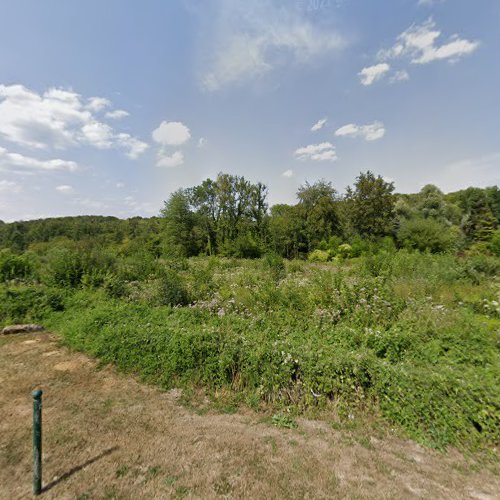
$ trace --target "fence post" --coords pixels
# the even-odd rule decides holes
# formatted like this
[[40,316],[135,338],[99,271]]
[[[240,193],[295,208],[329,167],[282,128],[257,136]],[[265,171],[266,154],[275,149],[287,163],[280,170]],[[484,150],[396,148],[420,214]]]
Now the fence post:
[[32,392],[33,400],[33,495],[39,495],[42,490],[42,394],[42,390],[38,389]]

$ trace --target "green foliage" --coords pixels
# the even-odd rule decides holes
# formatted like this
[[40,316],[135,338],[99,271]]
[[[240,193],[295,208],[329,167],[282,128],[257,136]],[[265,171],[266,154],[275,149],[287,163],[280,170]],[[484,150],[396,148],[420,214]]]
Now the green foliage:
[[346,198],[346,216],[351,226],[357,234],[364,236],[384,236],[391,233],[393,228],[394,205],[395,201],[393,195],[394,187],[393,183],[384,181],[381,176],[375,176],[372,172],[361,173],[357,178],[353,188],[348,187]]
[[317,249],[312,252],[308,255],[308,260],[311,262],[327,262],[330,258],[330,253],[327,251]]
[[[349,412],[375,410],[414,439],[433,446],[489,447],[500,441],[498,388],[500,295],[498,277],[500,273],[498,217],[500,198],[498,188],[472,189],[446,195],[430,184],[414,195],[393,195],[393,185],[369,172],[361,175],[343,199],[325,181],[300,187],[297,205],[276,205],[267,213],[265,186],[224,174],[171,196],[161,219],[67,218],[0,225],[0,292],[0,323],[39,321],[63,334],[68,344],[164,387],[195,387],[200,385],[232,395],[231,401],[265,402],[277,411],[289,408],[294,415],[306,408],[332,404]],[[277,426],[294,426],[287,414],[278,413],[272,418]],[[306,261],[324,262],[335,256],[332,265],[311,265]],[[187,257],[207,253],[212,257]]]
[[64,310],[64,295],[60,290],[50,288],[35,286],[25,287],[21,286],[0,288],[0,324],[6,325],[13,323],[18,323],[44,320],[51,312]]
[[297,428],[297,424],[296,421],[289,416],[285,414],[281,413],[276,413],[278,414],[274,414],[271,418],[272,423],[277,427],[282,428],[286,428],[290,429]]
[[159,273],[158,286],[158,303],[161,305],[168,305],[172,306],[187,305],[189,302],[189,296],[183,279],[174,269],[164,269]]
[[284,259],[279,255],[275,253],[269,253],[264,256],[263,260],[264,266],[270,273],[274,280],[277,282],[286,277],[286,269]]
[[27,279],[33,277],[35,267],[33,257],[28,254],[16,255],[10,249],[0,250],[0,282],[3,282],[16,279]]
[[500,229],[497,229],[493,234],[491,240],[489,244],[489,248],[490,250],[495,256],[500,257]]
[[337,255],[344,259],[352,257],[354,255],[353,248],[352,246],[346,243],[339,245],[337,249]]
[[435,253],[450,251],[454,249],[458,240],[458,235],[453,230],[442,223],[430,218],[426,219],[420,218],[413,218],[402,222],[398,231],[397,236],[401,246],[410,249],[416,249],[420,251],[428,251]]
[[[46,325],[62,332],[68,343],[165,387],[203,385],[214,388],[225,388],[243,395],[243,399],[254,400],[256,396],[279,408],[290,406],[297,411],[309,405],[324,405],[331,400],[352,412],[377,404],[385,417],[419,441],[439,447],[454,444],[465,446],[487,446],[499,439],[497,381],[498,349],[493,331],[498,327],[498,291],[490,278],[500,271],[498,259],[478,254],[458,259],[448,254],[438,255],[384,251],[331,267],[310,266],[303,262],[289,263],[285,274],[282,258],[272,254],[257,262],[210,258],[168,263],[154,279],[136,283],[120,282],[114,274],[106,275],[102,289],[82,288],[65,295],[44,286],[3,287],[0,311],[2,322],[44,319]],[[131,287],[142,287],[144,299],[135,299]]]

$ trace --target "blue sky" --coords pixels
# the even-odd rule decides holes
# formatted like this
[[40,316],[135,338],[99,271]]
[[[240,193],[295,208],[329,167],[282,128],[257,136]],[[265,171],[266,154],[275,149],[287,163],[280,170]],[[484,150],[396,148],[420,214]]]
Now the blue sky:
[[306,180],[328,179],[342,192],[360,172],[370,169],[395,182],[398,192],[414,192],[431,181],[447,192],[472,185],[482,186],[500,184],[500,3],[496,0],[304,0],[108,1],[21,0],[3,3],[0,21],[0,219],[6,221],[75,214],[155,215],[174,189],[192,186],[222,170],[268,184],[271,203],[294,202],[297,187]]

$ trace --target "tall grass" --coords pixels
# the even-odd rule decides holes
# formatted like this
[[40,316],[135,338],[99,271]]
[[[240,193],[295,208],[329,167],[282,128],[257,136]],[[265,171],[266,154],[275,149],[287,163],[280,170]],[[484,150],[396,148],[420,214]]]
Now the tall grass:
[[[164,271],[141,281],[121,281],[120,295],[113,292],[113,287],[81,287],[66,293],[39,285],[19,285],[4,288],[0,308],[0,322],[27,315],[38,318],[63,335],[68,344],[164,387],[201,385],[214,389],[224,387],[251,401],[261,399],[279,407],[292,406],[298,410],[314,405],[328,408],[332,402],[346,409],[378,408],[384,418],[403,429],[417,441],[436,447],[451,445],[481,447],[497,444],[500,436],[500,376],[498,294],[498,259],[484,258],[466,259],[399,252],[355,259],[341,263],[285,262],[274,256],[257,261],[213,258],[157,263]],[[28,304],[23,310],[13,306],[20,302]],[[58,301],[47,297],[58,292]]]

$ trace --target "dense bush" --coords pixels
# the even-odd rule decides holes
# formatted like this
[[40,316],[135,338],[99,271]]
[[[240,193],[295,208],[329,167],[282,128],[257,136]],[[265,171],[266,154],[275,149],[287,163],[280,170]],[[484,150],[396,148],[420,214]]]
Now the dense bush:
[[459,236],[456,231],[448,227],[444,224],[433,219],[413,218],[402,222],[397,235],[399,242],[403,247],[411,249],[416,249],[420,251],[429,251],[433,253],[445,252],[454,249],[458,241]]
[[308,255],[308,260],[311,262],[326,262],[330,259],[330,255],[328,251],[316,249]]
[[17,287],[0,288],[0,324],[5,324],[45,320],[51,312],[64,310],[64,293],[59,290],[51,288],[33,286],[29,287]]
[[8,249],[0,250],[0,282],[3,282],[16,279],[26,279],[33,276],[35,267],[33,257],[28,254],[17,255]]

